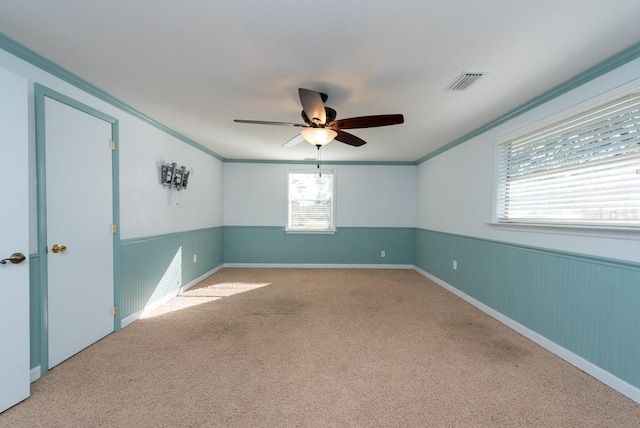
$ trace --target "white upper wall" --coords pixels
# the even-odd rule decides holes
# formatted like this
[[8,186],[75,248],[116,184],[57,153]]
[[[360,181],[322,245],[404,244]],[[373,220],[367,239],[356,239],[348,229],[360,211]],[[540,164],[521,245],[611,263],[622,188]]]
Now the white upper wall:
[[[415,227],[416,166],[346,165],[326,165],[322,168],[335,170],[336,177],[336,227]],[[293,169],[314,169],[316,165],[300,164],[224,163],[224,224],[230,226],[286,226],[286,197],[287,171]]]
[[[120,179],[121,235],[123,239],[222,226],[223,210],[223,165],[221,161],[151,126],[144,126],[124,120],[120,127],[121,141],[120,168]],[[186,190],[178,192],[161,185],[161,165],[172,162],[192,170]]]
[[[119,126],[120,233],[122,239],[141,237],[212,227],[222,226],[223,162],[162,131],[146,122],[107,103],[44,71],[0,49],[0,67],[25,77],[32,83],[38,83],[118,119]],[[180,204],[176,204],[171,191],[160,184],[160,165],[165,162],[173,162],[195,170],[190,179],[188,189],[180,194]],[[35,158],[33,149],[35,145],[33,107],[30,114],[30,225],[30,252],[37,251],[36,233]],[[74,162],[90,162],[90,159],[73,159]],[[31,92],[31,106],[33,106],[33,92]]]
[[489,225],[493,220],[495,169],[495,158],[497,143],[509,135],[593,98],[640,78],[640,60],[636,60],[521,115],[425,162],[418,166],[417,197],[417,213],[416,224],[419,228],[487,239],[618,259],[640,262],[640,237],[639,233],[588,232],[542,228],[522,230]]
[[345,227],[415,227],[416,197],[416,178],[417,170],[416,166],[375,166],[371,165],[355,166],[338,165],[333,168],[337,171],[337,225]]

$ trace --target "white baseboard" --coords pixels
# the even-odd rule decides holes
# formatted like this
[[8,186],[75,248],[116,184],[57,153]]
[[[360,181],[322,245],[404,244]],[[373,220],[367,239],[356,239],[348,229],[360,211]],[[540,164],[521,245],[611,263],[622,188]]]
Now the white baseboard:
[[293,263],[289,264],[273,263],[225,263],[222,267],[229,268],[293,268],[334,269],[414,269],[414,265],[404,264],[299,264]]
[[472,305],[551,352],[624,395],[636,402],[640,404],[640,389],[632,385],[559,345],[543,336],[495,310],[438,278],[419,268],[414,266],[416,271]]
[[181,286],[177,292],[171,293],[158,300],[138,311],[124,318],[120,322],[120,328],[124,328],[138,319],[143,315],[151,311],[192,287],[224,267],[220,265],[189,282]]
[[138,311],[120,320],[120,327],[121,329],[126,327],[141,317],[145,309],[142,309]]
[[36,367],[31,369],[30,374],[30,381],[31,383],[36,381],[37,380],[41,377],[41,367],[39,366]]
[[218,266],[205,273],[186,284],[183,285],[180,289],[179,293],[183,293],[203,280],[222,269],[225,266],[222,264]]

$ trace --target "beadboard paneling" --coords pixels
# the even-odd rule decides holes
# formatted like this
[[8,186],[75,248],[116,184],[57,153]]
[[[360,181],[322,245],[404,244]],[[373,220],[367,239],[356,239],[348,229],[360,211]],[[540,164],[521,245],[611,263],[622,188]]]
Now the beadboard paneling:
[[[527,247],[425,230],[416,229],[416,266],[451,285],[495,310],[636,387],[640,387],[640,334],[640,265],[632,263]],[[458,269],[453,271],[452,260],[458,260]]]
[[41,322],[41,313],[42,309],[41,304],[40,273],[40,258],[38,254],[29,254],[29,270],[30,302],[30,369],[40,366],[41,360],[40,336]]
[[[316,234],[286,233],[283,227],[237,226],[224,226],[224,263],[318,264],[413,264],[414,244],[414,228],[343,227],[334,234]],[[379,254],[383,249],[387,254],[383,259]]]
[[[186,232],[121,241],[120,299],[118,316],[120,320],[139,311],[171,294],[177,294],[180,287],[223,263],[223,227],[217,227]],[[197,254],[197,263],[193,262],[193,254]]]

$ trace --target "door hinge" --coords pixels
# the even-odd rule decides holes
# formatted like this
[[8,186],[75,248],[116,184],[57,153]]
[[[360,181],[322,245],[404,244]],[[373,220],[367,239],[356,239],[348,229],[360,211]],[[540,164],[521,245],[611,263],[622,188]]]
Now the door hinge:
[[112,234],[116,234],[117,232],[117,226],[114,222],[112,225]]
[[118,306],[114,305],[113,304],[112,311],[113,316],[117,316],[117,307]]
[[116,147],[116,143],[115,140],[112,139],[110,143],[111,147],[111,150],[114,151],[115,151]]

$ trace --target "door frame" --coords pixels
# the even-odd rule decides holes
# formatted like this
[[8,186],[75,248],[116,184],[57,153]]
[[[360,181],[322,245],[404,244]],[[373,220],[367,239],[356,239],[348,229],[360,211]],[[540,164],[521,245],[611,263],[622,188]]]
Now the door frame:
[[[120,299],[120,233],[119,202],[119,123],[117,119],[42,85],[34,83],[35,111],[36,170],[37,208],[37,252],[40,261],[39,270],[40,309],[41,314],[40,333],[40,375],[43,376],[48,370],[48,297],[47,232],[46,179],[45,118],[45,98],[49,98],[109,123],[111,127],[111,138],[115,143],[115,147],[112,151],[112,218],[116,228],[112,241],[113,249],[113,280],[114,300],[113,304],[117,307]],[[114,331],[120,330],[119,315],[114,315]]]

